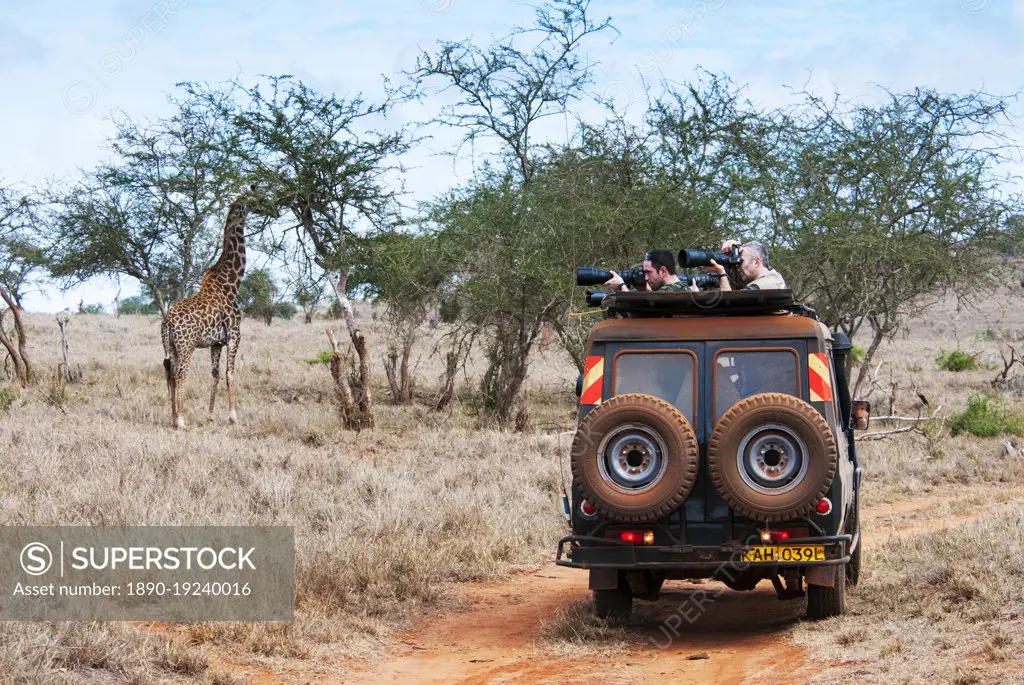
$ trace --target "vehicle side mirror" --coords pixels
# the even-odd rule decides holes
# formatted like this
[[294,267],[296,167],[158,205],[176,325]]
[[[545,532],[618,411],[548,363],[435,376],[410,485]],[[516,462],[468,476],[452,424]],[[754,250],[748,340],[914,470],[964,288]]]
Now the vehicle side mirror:
[[867,430],[870,424],[870,412],[871,406],[869,401],[854,401],[852,404],[852,428],[855,430]]

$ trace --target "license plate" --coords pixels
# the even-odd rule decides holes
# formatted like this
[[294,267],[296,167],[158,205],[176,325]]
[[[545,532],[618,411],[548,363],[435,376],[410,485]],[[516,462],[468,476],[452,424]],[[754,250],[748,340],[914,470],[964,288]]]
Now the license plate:
[[746,563],[769,562],[802,562],[821,561],[826,559],[824,546],[764,546],[749,548],[742,553],[741,561]]

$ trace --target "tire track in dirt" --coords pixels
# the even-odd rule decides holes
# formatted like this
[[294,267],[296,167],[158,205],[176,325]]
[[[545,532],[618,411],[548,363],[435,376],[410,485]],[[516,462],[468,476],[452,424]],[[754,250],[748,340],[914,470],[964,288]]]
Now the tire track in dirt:
[[716,583],[669,582],[658,603],[636,602],[643,619],[627,629],[637,638],[637,644],[599,646],[575,656],[556,656],[544,649],[539,634],[542,622],[573,601],[589,601],[586,572],[553,565],[506,583],[472,586],[463,595],[471,604],[470,610],[443,616],[401,636],[401,646],[383,657],[378,665],[351,675],[349,682],[459,683],[469,685],[500,682],[521,684],[602,682],[615,683],[673,682],[678,683],[733,683],[793,680],[804,666],[803,649],[789,644],[785,629],[804,612],[802,601],[779,602],[770,587],[745,594],[725,589],[691,624],[679,618],[682,613],[694,617],[693,596],[717,595],[722,587]]
[[[808,659],[804,648],[791,642],[789,628],[804,615],[804,600],[778,601],[770,584],[763,580],[753,592],[734,592],[715,582],[668,581],[657,603],[638,601],[633,605],[639,617],[625,631],[636,642],[599,644],[560,656],[546,649],[540,635],[541,625],[571,603],[589,601],[586,572],[550,565],[505,581],[465,585],[457,592],[469,608],[436,616],[399,635],[373,664],[344,659],[331,665],[310,661],[281,668],[243,664],[225,653],[212,655],[215,665],[257,685],[284,683],[458,683],[469,685],[492,683],[535,685],[546,683],[722,683],[807,682],[824,663]],[[955,515],[928,512],[936,505],[969,502],[961,495],[877,504],[872,511],[865,510],[865,546],[874,547],[893,535],[912,536],[948,525],[961,525],[988,513],[992,506],[971,508]],[[706,596],[715,596],[691,624],[681,616],[694,617],[694,608]],[[919,512],[923,516],[895,525],[894,517]]]
[[[804,648],[792,644],[788,628],[802,617],[806,603],[802,600],[778,601],[770,584],[764,581],[753,592],[733,592],[714,582],[695,584],[684,581],[669,581],[657,603],[635,602],[635,608],[645,618],[627,629],[639,639],[637,645],[609,645],[573,656],[554,656],[541,645],[540,626],[571,602],[589,601],[586,572],[554,566],[502,583],[467,586],[462,596],[472,604],[468,611],[444,615],[402,635],[402,644],[382,657],[380,664],[352,674],[350,682],[465,683],[582,683],[597,680],[612,683],[726,683],[805,682],[823,664],[807,660]],[[920,511],[925,515],[911,525],[901,524],[896,534],[913,535],[948,525],[962,525],[985,514],[990,506],[956,515],[928,514],[933,506],[965,501],[961,494],[894,503],[864,514],[875,530],[864,534],[865,545],[875,546],[885,540],[884,520],[896,514]],[[677,618],[684,614],[691,616],[698,592],[718,596],[692,624]],[[690,660],[700,654],[708,658]]]

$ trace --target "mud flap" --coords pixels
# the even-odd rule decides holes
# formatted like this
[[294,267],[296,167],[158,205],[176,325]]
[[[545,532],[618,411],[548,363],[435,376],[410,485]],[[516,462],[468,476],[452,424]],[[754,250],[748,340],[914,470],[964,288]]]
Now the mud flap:
[[806,582],[810,585],[815,585],[827,587],[835,587],[836,579],[836,573],[841,572],[845,573],[845,567],[841,565],[833,566],[816,566],[808,568],[804,574]]
[[591,569],[589,573],[589,589],[594,590],[613,590],[618,588],[619,584],[619,574],[617,569]]

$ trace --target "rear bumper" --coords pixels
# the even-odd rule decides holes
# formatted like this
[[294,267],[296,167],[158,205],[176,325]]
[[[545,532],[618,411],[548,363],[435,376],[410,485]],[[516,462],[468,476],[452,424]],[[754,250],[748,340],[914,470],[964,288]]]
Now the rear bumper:
[[555,564],[568,567],[588,569],[640,569],[645,570],[704,569],[713,570],[720,567],[739,569],[753,568],[833,566],[849,563],[852,535],[844,534],[832,536],[821,536],[787,540],[783,543],[771,543],[771,547],[781,548],[794,546],[823,545],[825,559],[816,561],[743,561],[743,553],[751,548],[740,543],[712,546],[645,546],[599,537],[568,535],[559,540]]

